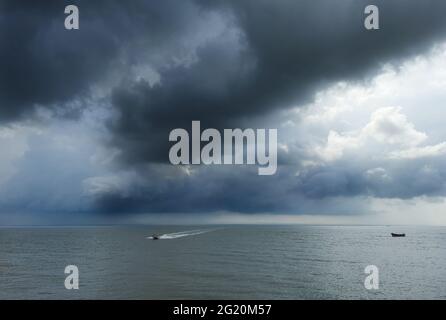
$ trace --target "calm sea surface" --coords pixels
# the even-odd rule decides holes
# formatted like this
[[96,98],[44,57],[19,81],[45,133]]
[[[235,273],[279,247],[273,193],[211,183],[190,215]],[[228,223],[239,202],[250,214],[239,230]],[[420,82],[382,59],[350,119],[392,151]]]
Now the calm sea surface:
[[[301,226],[167,226],[15,228],[0,228],[0,299],[203,299],[432,299],[446,299],[446,228],[438,227]],[[364,267],[375,264],[379,269],[380,287],[378,291],[369,291],[364,288]],[[66,265],[77,265],[80,273],[80,290],[66,290],[64,286]],[[406,232],[406,238],[391,238],[389,232]],[[152,233],[163,234],[160,240],[147,239]]]

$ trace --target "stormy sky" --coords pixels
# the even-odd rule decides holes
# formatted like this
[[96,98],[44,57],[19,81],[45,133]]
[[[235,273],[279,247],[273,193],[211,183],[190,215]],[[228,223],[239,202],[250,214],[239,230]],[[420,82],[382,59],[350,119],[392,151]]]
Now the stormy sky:
[[[289,221],[401,223],[422,223],[445,224],[446,127],[443,123],[446,115],[446,2],[437,0],[374,0],[279,0],[207,1],[203,0],[61,1],[0,1],[0,223],[87,223],[115,221],[151,221],[151,216],[162,220],[238,222],[249,221],[285,222]],[[271,176],[259,176],[254,166],[173,166],[168,162],[169,132],[176,127],[190,129],[192,120],[200,120],[203,128],[278,128],[278,172]],[[380,11],[380,29],[371,31],[364,28],[364,7],[376,4]],[[80,11],[80,30],[66,30],[64,9],[67,4],[76,4]]]

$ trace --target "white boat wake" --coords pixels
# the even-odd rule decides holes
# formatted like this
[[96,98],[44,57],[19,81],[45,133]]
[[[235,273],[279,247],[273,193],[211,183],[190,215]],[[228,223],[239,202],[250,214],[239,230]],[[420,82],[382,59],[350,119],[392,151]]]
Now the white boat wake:
[[[212,231],[214,230],[188,230],[190,231],[185,231],[173,233],[163,234],[157,235],[157,238],[161,240],[164,239],[175,239],[184,237],[197,235]],[[154,239],[153,235],[146,238],[149,239]]]

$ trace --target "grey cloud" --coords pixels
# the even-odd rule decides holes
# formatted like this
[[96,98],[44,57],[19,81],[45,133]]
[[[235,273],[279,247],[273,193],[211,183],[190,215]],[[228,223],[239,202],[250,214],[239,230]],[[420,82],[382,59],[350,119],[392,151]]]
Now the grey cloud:
[[[426,194],[437,194],[443,191],[443,171],[432,176],[420,166],[414,167],[408,162],[392,170],[395,180],[387,183],[379,182],[377,177],[363,175],[372,163],[361,165],[342,161],[326,166],[315,167],[296,177],[291,155],[282,161],[277,174],[267,178],[257,176],[255,170],[237,167],[225,168],[199,168],[190,176],[176,172],[177,168],[157,169],[168,158],[168,134],[171,129],[179,127],[189,128],[192,120],[201,120],[203,127],[228,128],[255,126],[258,122],[266,123],[279,111],[311,101],[316,91],[334,81],[342,80],[365,81],[384,63],[394,62],[427,49],[446,34],[445,2],[435,1],[397,0],[375,1],[381,11],[381,30],[369,32],[363,28],[364,8],[370,3],[364,0],[352,1],[307,0],[295,1],[136,1],[47,1],[43,4],[32,1],[3,1],[0,5],[0,120],[5,122],[27,116],[35,105],[63,108],[78,96],[88,95],[93,86],[110,77],[117,83],[111,90],[110,102],[117,115],[108,125],[111,147],[120,149],[119,170],[137,171],[138,178],[120,189],[94,194],[98,210],[105,212],[202,212],[223,210],[241,212],[305,212],[311,203],[334,197],[353,197],[363,195],[406,198]],[[81,12],[81,30],[69,33],[63,29],[63,7],[67,4],[79,4]],[[160,82],[153,84],[147,76],[134,77],[132,69],[148,65],[160,76]],[[210,37],[196,34],[216,28]],[[416,172],[416,184],[407,172]]]
[[159,161],[166,161],[167,157],[165,138],[170,130],[177,127],[189,127],[191,120],[201,120],[205,126],[221,128],[253,125],[251,118],[266,116],[277,110],[308,102],[319,87],[338,80],[364,80],[383,63],[395,62],[408,55],[421,52],[444,34],[446,23],[441,13],[446,5],[437,1],[431,1],[421,4],[417,1],[380,1],[376,3],[381,11],[381,30],[370,32],[363,27],[364,13],[367,1],[324,1],[229,1],[210,3],[206,1],[198,1],[206,10],[219,12],[227,18],[229,28],[236,28],[238,37],[229,40],[223,35],[203,44],[197,49],[197,61],[186,67],[182,65],[160,69],[161,84],[154,87],[143,81],[126,83],[114,90],[114,104],[121,116],[110,127],[115,137],[114,144],[125,151],[123,160],[131,164]]
[[[177,39],[194,28],[195,8],[190,3],[173,1],[137,1],[125,2],[112,0],[86,1],[61,1],[51,0],[43,2],[1,0],[0,5],[0,89],[0,118],[2,122],[13,120],[27,115],[37,105],[62,108],[76,97],[90,94],[91,87],[109,76],[119,74],[125,76],[130,68],[141,60],[140,51],[156,49],[161,54],[173,37]],[[81,29],[67,32],[64,27],[64,9],[69,3],[79,6]],[[156,59],[148,53],[144,56]]]
[[[192,175],[177,174],[174,179],[153,170],[149,171],[141,184],[135,180],[133,186],[122,190],[96,195],[96,210],[105,213],[127,213],[131,212],[150,213],[176,212],[183,213],[204,213],[226,211],[246,213],[287,213],[306,214],[310,213],[323,214],[344,214],[365,212],[365,208],[355,204],[354,208],[349,208],[348,201],[334,209],[328,205],[338,199],[374,198],[403,199],[426,196],[441,196],[445,194],[446,167],[438,163],[440,159],[431,160],[435,162],[434,171],[426,169],[430,161],[415,161],[400,162],[396,165],[379,163],[386,167],[386,174],[390,178],[369,175],[368,171],[378,163],[364,162],[359,165],[353,159],[348,161],[340,161],[329,165],[313,167],[297,175],[295,166],[281,166],[275,176],[257,176],[255,169],[243,167],[231,168],[201,167]],[[166,168],[167,173],[172,169]]]
[[[317,89],[337,80],[366,80],[386,62],[398,63],[400,59],[422,52],[445,35],[446,23],[441,13],[446,5],[437,1],[422,4],[417,1],[377,1],[381,14],[381,30],[373,32],[363,29],[364,9],[368,1],[236,1],[212,3],[201,1],[201,5],[208,10],[225,13],[230,28],[238,29],[237,37],[229,39],[219,37],[205,43],[197,49],[197,61],[190,65],[160,69],[161,83],[153,87],[143,81],[125,83],[114,91],[114,105],[121,114],[110,127],[113,133],[113,144],[124,151],[122,161],[125,166],[166,161],[169,146],[166,142],[169,131],[177,127],[189,128],[192,120],[201,120],[203,126],[221,128],[225,127],[254,126],[259,117],[268,117],[279,110],[310,101]],[[295,168],[281,170],[282,174],[270,178],[267,186],[257,178],[243,174],[224,178],[214,173],[187,179],[186,187],[181,183],[172,186],[164,197],[151,202],[143,197],[136,199],[123,199],[109,195],[101,204],[125,208],[131,203],[139,203],[147,211],[215,210],[231,210],[243,212],[293,210],[300,209],[295,199],[301,196],[313,199],[344,196],[353,197],[362,195],[405,198],[440,191],[443,185],[415,186],[409,183],[403,169],[397,176],[397,181],[388,185],[367,180],[364,176],[365,167],[361,168],[340,162],[338,166],[318,167],[300,177],[294,177]],[[204,194],[198,186],[204,186],[212,182],[220,187],[211,194]],[[295,153],[280,163],[291,163],[287,159],[300,155]],[[154,190],[146,190],[145,194],[154,194]]]

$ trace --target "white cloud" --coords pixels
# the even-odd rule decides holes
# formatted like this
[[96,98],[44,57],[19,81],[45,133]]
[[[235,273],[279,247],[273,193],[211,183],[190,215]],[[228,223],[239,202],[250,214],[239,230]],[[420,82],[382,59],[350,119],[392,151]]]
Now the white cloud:
[[[446,182],[446,127],[444,123],[446,116],[446,45],[440,45],[427,54],[406,61],[399,68],[385,66],[377,76],[367,82],[359,83],[340,82],[318,93],[314,102],[304,107],[300,106],[291,112],[286,112],[282,124],[282,137],[289,149],[288,162],[298,166],[296,178],[315,177],[318,172],[323,172],[325,176],[338,177],[339,189],[346,185],[352,188],[346,190],[360,190],[358,196],[370,196],[370,201],[364,203],[369,210],[381,212],[378,220],[384,221],[384,215],[392,215],[391,223],[406,218],[400,214],[391,214],[410,208],[412,221],[420,222],[423,218],[414,218],[416,212],[423,208],[435,208],[437,214],[445,208]],[[428,223],[435,223],[435,215],[431,214]],[[434,198],[441,199],[432,205],[429,201]],[[446,219],[438,217],[438,223],[443,223]],[[328,179],[327,184],[333,182]]]
[[314,102],[304,108],[300,106],[285,115],[283,130],[285,134],[286,143],[291,150],[293,144],[305,149],[306,158],[301,156],[296,160],[306,161],[313,160],[332,161],[340,159],[345,156],[351,156],[350,152],[360,152],[374,157],[398,159],[413,159],[421,157],[434,157],[444,154],[444,144],[446,140],[446,127],[444,123],[446,112],[444,105],[446,98],[446,45],[438,45],[429,54],[411,59],[402,64],[398,69],[390,66],[385,66],[381,73],[366,83],[352,83],[340,82],[325,90],[318,93]]
[[397,145],[400,146],[414,146],[418,145],[427,139],[427,134],[418,131],[414,128],[414,124],[408,121],[406,116],[402,112],[402,108],[398,107],[386,107],[376,110],[372,115],[370,121],[361,131],[360,139],[374,139],[380,143]]
[[395,151],[390,154],[390,158],[395,159],[413,159],[429,157],[435,157],[440,156],[446,154],[446,142],[444,142],[434,145],[427,146],[421,147],[416,147],[404,150]]
[[413,123],[409,122],[406,116],[402,113],[402,108],[398,107],[385,107],[377,110],[372,113],[370,120],[362,129],[353,132],[339,133],[331,129],[328,135],[326,144],[315,148],[317,154],[325,161],[332,161],[341,158],[346,150],[361,149],[361,153],[372,153],[375,158],[379,157],[397,159],[414,159],[420,157],[437,156],[445,153],[446,142],[442,142],[438,144],[419,147],[419,145],[428,139],[427,134],[416,130]]

